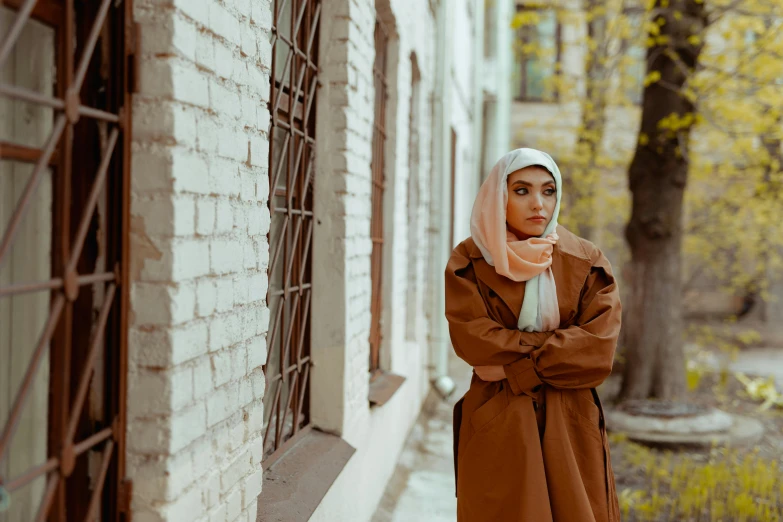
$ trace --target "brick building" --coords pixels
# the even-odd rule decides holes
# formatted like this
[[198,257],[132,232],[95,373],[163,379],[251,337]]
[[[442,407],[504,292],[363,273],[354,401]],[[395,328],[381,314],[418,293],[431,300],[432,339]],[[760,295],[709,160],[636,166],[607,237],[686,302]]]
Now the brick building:
[[433,379],[446,373],[449,349],[443,321],[442,272],[451,247],[468,234],[467,215],[485,169],[509,144],[510,1],[455,0],[110,0],[82,2],[10,0],[0,10],[0,521],[54,520],[215,521],[293,520],[360,521],[371,517]]

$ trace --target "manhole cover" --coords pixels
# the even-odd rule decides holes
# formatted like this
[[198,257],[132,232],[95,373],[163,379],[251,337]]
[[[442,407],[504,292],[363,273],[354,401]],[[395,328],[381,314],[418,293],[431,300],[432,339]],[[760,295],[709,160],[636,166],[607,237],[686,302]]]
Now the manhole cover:
[[669,418],[702,415],[711,411],[706,407],[696,404],[682,402],[663,400],[632,400],[622,404],[619,409],[630,415]]

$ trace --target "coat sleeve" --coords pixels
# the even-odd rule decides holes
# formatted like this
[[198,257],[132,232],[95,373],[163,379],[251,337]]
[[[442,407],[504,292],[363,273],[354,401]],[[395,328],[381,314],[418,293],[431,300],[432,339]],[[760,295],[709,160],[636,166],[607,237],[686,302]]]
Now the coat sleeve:
[[618,288],[608,260],[599,250],[583,289],[579,307],[579,314],[574,326],[563,329],[558,329],[538,348],[532,351],[529,358],[520,359],[503,367],[514,394],[535,392],[543,382],[557,388],[594,388],[601,384],[611,372],[621,321],[621,308]]
[[459,246],[451,256],[445,274],[445,286],[446,314],[452,344],[456,354],[471,366],[505,365],[519,360],[521,355],[530,353],[534,348],[540,346],[551,336],[553,332],[522,332],[516,329],[509,329],[490,318],[479,290],[477,281],[469,257],[460,251]]

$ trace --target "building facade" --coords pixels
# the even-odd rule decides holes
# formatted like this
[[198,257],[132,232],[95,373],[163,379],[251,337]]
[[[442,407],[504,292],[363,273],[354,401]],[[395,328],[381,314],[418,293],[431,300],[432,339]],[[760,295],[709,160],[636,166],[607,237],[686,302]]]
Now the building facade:
[[443,270],[452,247],[467,236],[470,205],[488,166],[509,147],[510,2],[470,0],[155,0],[72,2],[12,0],[0,8],[0,360],[0,520],[127,520],[142,521],[369,520],[385,489],[407,435],[435,378],[447,375],[450,350],[443,315]]

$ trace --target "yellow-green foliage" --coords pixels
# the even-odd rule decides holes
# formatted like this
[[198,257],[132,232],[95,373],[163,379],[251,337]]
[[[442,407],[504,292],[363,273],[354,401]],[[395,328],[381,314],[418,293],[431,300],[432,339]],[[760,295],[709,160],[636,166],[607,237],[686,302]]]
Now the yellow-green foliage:
[[737,379],[745,386],[745,392],[752,400],[763,401],[759,410],[765,410],[774,406],[779,408],[783,408],[783,394],[777,390],[774,375],[767,378],[750,378],[740,372],[734,374]]
[[624,458],[630,468],[623,471],[630,474],[643,473],[646,485],[637,489],[622,489],[617,493],[623,519],[643,522],[670,521],[783,522],[783,474],[779,460],[764,460],[757,452],[743,453],[721,447],[714,447],[706,459],[669,452],[658,452],[628,441],[622,436],[612,435],[610,439],[614,447],[622,448]]
[[[705,43],[695,71],[677,63],[689,76],[680,94],[694,103],[696,112],[679,116],[667,115],[659,122],[659,128],[675,136],[692,127],[689,141],[684,139],[676,153],[689,161],[689,181],[685,196],[684,277],[689,282],[695,274],[708,277],[731,293],[756,292],[765,300],[774,299],[767,291],[770,278],[783,275],[783,219],[779,219],[783,201],[783,169],[780,150],[783,139],[783,3],[779,0],[704,0],[710,20],[703,33],[692,37],[692,43]],[[659,45],[664,18],[656,14],[655,0],[594,2],[595,8],[586,12],[572,2],[556,0],[541,4],[556,9],[561,26],[570,29],[563,49],[589,49],[588,56],[602,65],[607,77],[590,77],[579,65],[567,70],[559,68],[556,76],[547,80],[558,89],[558,102],[536,112],[544,115],[532,125],[519,128],[521,143],[534,143],[553,152],[561,165],[566,185],[562,222],[579,234],[588,229],[613,231],[601,236],[602,248],[618,247],[603,242],[623,243],[620,227],[628,219],[628,195],[624,181],[636,144],[650,143],[647,135],[624,141],[615,135],[638,131],[638,108],[628,100],[624,86],[639,57],[628,53],[633,46]],[[585,24],[596,17],[606,17],[606,31],[598,40],[586,37]],[[537,22],[536,11],[522,11],[514,20],[514,27]],[[521,55],[540,56],[541,50],[534,42],[514,47]],[[585,99],[586,85],[597,85],[605,100]],[[624,7],[641,7],[643,21],[641,27]],[[644,85],[662,82],[659,73],[645,74]],[[599,115],[608,125],[593,126]],[[565,131],[573,139],[562,139]]]

